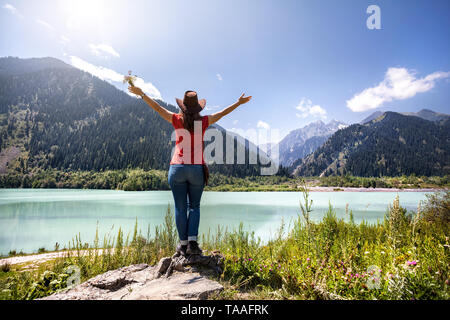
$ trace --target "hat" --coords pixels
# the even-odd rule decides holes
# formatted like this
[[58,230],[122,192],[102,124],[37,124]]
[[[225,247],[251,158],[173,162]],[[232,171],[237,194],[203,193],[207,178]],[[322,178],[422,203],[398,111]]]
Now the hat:
[[186,91],[185,95],[183,100],[176,98],[176,101],[178,105],[183,112],[193,113],[197,113],[202,111],[206,104],[206,100],[204,99],[198,100],[198,96],[196,92],[194,91]]

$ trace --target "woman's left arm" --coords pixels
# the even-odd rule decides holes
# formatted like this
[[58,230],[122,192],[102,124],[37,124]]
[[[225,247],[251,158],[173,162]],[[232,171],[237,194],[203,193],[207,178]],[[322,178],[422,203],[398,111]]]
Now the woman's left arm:
[[162,117],[162,118],[170,123],[172,123],[172,118],[174,113],[169,111],[160,105],[152,99],[146,95],[145,94],[139,87],[132,86],[128,87],[128,88],[131,93],[141,96],[146,103]]

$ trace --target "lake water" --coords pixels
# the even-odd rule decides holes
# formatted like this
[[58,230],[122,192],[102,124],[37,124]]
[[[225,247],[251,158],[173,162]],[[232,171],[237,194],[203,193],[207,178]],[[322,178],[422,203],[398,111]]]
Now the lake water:
[[[125,231],[125,235],[132,232],[136,219],[143,235],[147,234],[148,224],[153,234],[155,226],[162,224],[168,205],[174,210],[171,191],[130,192],[107,190],[0,189],[0,255],[4,255],[13,250],[31,253],[42,247],[53,250],[57,241],[64,248],[75,235],[80,233],[82,241],[92,243],[98,223],[100,239],[108,233],[115,236],[119,227]],[[209,228],[213,234],[218,225],[230,229],[237,228],[242,221],[246,230],[254,230],[256,235],[265,240],[274,237],[283,217],[286,224],[299,214],[299,203],[302,193],[293,192],[205,192],[202,199],[201,212],[200,233],[207,233]],[[390,203],[391,204],[398,192],[312,192],[313,205],[312,219],[318,220],[323,216],[330,202],[335,209],[338,217],[344,217],[346,203],[353,212],[356,222],[366,221],[375,222],[383,217]],[[425,192],[399,192],[400,204],[409,210],[416,210],[419,202],[426,199]]]

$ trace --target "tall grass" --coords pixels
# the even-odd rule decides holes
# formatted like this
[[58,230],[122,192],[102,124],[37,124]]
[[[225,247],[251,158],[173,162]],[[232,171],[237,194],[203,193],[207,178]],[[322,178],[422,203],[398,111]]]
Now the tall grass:
[[[387,211],[384,220],[373,225],[363,222],[357,225],[353,222],[351,212],[348,221],[338,219],[331,204],[322,221],[316,223],[311,220],[312,204],[305,188],[299,216],[287,238],[270,242],[266,246],[228,260],[225,277],[232,280],[239,274],[249,274],[252,278],[246,285],[246,290],[258,290],[269,293],[268,297],[278,297],[307,299],[337,297],[352,299],[448,299],[450,295],[449,286],[449,230],[444,218],[434,221],[423,219],[430,215],[423,211],[408,213],[400,206],[398,196]],[[429,198],[434,201],[433,210],[443,208],[439,215],[449,217],[449,192]],[[429,201],[426,206],[431,206]]]
[[[289,228],[282,222],[277,237],[266,243],[262,243],[253,232],[246,232],[242,223],[236,230],[227,230],[219,226],[214,234],[210,232],[201,236],[201,244],[206,251],[220,250],[225,256],[225,271],[217,280],[225,284],[226,290],[216,298],[239,298],[244,294],[253,298],[292,299],[449,299],[449,238],[450,192],[433,195],[415,212],[408,212],[400,206],[398,196],[389,207],[383,219],[375,224],[361,223],[355,225],[351,210],[341,219],[337,218],[334,208],[330,205],[323,219],[319,222],[314,222],[313,203],[305,186],[297,218]],[[177,241],[177,235],[172,213],[168,207],[164,224],[155,228],[152,235],[149,227],[145,236],[141,233],[136,222],[133,232],[125,236],[121,228],[115,237],[106,234],[101,241],[97,230],[93,245],[84,244],[79,235],[74,238],[66,255],[62,258],[43,264],[36,270],[20,272],[13,266],[0,274],[0,299],[33,299],[45,296],[63,289],[67,286],[74,266],[80,271],[81,282],[104,272],[132,264],[145,263],[154,265],[161,257],[173,255]]]

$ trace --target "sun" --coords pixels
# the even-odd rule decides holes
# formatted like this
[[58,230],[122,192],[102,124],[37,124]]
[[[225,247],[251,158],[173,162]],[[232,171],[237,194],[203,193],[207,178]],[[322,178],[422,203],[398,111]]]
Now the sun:
[[66,24],[69,29],[76,30],[95,27],[102,23],[105,13],[108,9],[108,1],[104,0],[67,0],[63,2],[65,6],[65,10],[67,14]]

